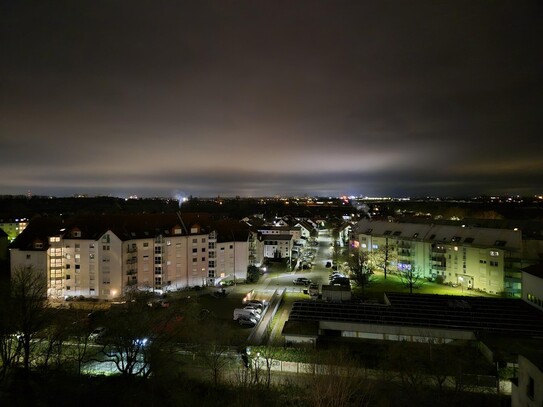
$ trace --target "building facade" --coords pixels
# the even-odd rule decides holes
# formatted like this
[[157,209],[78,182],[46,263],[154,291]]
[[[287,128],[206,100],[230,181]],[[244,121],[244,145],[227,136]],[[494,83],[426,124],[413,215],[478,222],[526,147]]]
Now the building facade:
[[520,276],[522,245],[522,236],[520,230],[511,230],[411,223],[398,223],[383,221],[373,221],[365,219],[357,223],[351,236],[351,247],[366,252],[382,251],[390,261],[389,271],[394,272],[409,270],[419,273],[425,278],[438,279],[445,283],[456,284],[468,290],[474,289],[494,294],[505,293],[510,296],[520,296]]
[[[48,295],[55,298],[78,296],[111,299],[122,295],[128,290],[134,288],[160,293],[195,286],[215,285],[218,277],[232,276],[245,280],[249,261],[249,233],[227,233],[218,225],[198,223],[175,214],[155,215],[105,216],[98,219],[79,218],[67,223],[59,220],[55,226],[38,221],[32,222],[10,247],[12,272],[19,267],[31,267],[47,276]],[[229,241],[222,240],[219,236],[231,236]]]

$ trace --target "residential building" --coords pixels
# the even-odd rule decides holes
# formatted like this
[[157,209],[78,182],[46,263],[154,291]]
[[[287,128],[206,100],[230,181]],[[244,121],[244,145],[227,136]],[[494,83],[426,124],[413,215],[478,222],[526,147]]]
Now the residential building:
[[413,223],[397,223],[385,221],[375,221],[363,219],[354,226],[351,238],[351,246],[355,249],[368,252],[379,250],[386,252],[388,258],[392,259],[389,271],[415,270],[425,278],[438,279],[446,283],[457,284],[468,290],[479,290],[493,294],[505,293],[510,296],[520,296],[520,275],[522,246],[522,234],[520,230],[513,230]]
[[534,354],[527,355],[519,354],[518,359],[517,376],[513,381],[511,400],[512,407],[538,407],[543,406],[543,353],[539,352]]
[[522,271],[522,299],[537,308],[543,311],[543,263],[539,263],[525,268]]
[[11,242],[25,229],[29,222],[29,220],[25,218],[16,218],[14,219],[0,219],[0,230],[3,230],[7,235],[10,242]]
[[109,299],[122,295],[130,288],[160,292],[179,289],[186,287],[215,284],[217,276],[233,275],[240,279],[245,279],[248,265],[249,229],[241,227],[236,232],[228,233],[228,225],[220,225],[208,218],[171,213],[167,214],[123,215],[92,217],[80,217],[70,220],[39,219],[32,221],[28,227],[10,246],[12,272],[19,267],[32,267],[47,276],[48,292],[49,297],[82,296]]

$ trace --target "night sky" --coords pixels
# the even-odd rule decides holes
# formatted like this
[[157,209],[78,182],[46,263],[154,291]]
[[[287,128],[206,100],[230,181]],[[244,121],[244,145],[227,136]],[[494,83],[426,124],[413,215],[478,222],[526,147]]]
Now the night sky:
[[48,1],[0,0],[0,194],[37,194],[63,196],[77,194],[127,196],[228,196],[315,195],[470,196],[482,194],[530,195],[543,192],[543,7],[541,1],[363,1],[280,1],[82,0]]

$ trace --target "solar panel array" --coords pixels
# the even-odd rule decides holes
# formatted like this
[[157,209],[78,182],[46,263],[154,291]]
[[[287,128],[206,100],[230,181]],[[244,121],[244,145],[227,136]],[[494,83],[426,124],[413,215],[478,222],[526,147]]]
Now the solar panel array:
[[294,303],[289,318],[294,321],[330,321],[419,327],[424,328],[439,328],[468,330],[478,332],[495,332],[533,336],[543,336],[543,313],[521,300],[513,299],[499,299],[479,297],[465,297],[434,295],[421,295],[394,293],[385,294],[392,305],[349,303],[330,303],[311,301]]

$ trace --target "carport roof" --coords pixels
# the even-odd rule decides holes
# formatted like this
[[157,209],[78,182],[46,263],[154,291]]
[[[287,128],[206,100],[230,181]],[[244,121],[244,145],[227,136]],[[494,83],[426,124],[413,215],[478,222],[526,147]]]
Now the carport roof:
[[329,303],[312,301],[294,302],[289,318],[293,321],[328,321],[417,327],[429,329],[434,328],[468,330],[476,333],[491,332],[530,336],[543,336],[543,313],[521,300],[500,298],[446,296],[438,295],[386,293],[385,298],[388,305],[359,303]]

